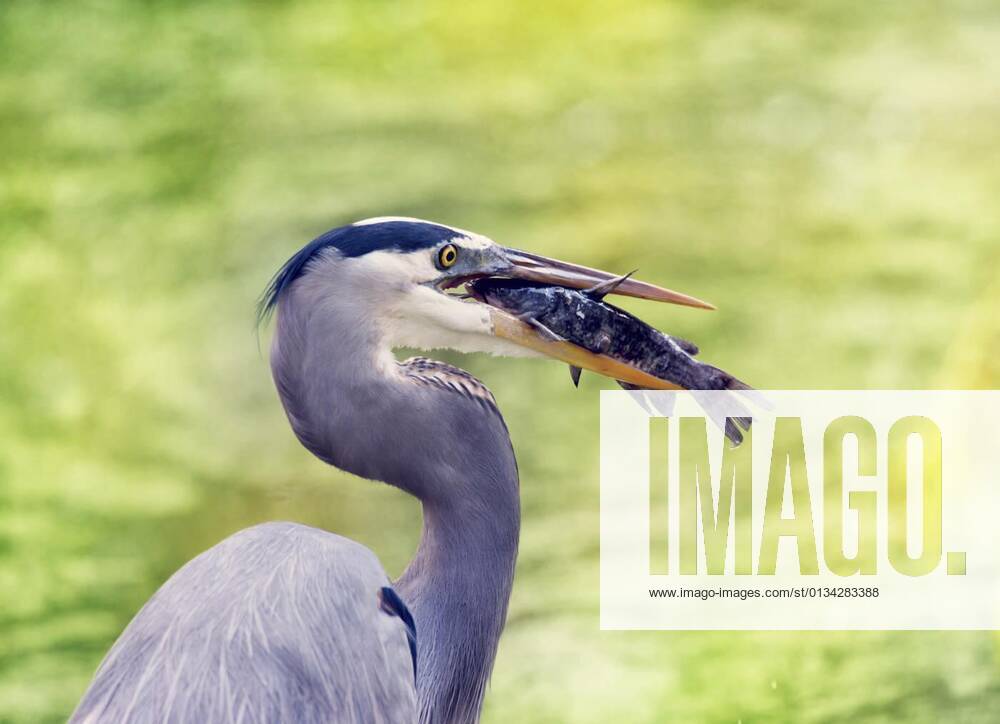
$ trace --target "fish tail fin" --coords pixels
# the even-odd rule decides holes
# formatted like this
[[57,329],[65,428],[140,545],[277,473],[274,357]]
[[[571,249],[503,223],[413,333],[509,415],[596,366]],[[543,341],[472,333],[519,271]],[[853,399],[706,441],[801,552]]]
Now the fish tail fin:
[[708,385],[701,389],[733,390],[735,391],[748,390],[753,390],[751,386],[727,372],[719,368],[709,364],[701,363],[708,373]]
[[[740,445],[744,439],[744,433],[750,430],[752,423],[752,416],[725,416],[724,424],[718,417],[713,417],[709,411],[710,416],[716,423],[722,427],[726,437],[734,447]],[[722,382],[725,386],[710,388],[720,390],[748,390],[752,388],[734,377],[717,368],[706,365],[719,374],[715,379],[716,383]],[[622,389],[630,391],[649,389],[618,380],[618,384]]]
[[749,427],[743,428],[735,421],[741,418],[726,418],[724,426],[724,433],[726,437],[731,443],[733,447],[739,446],[743,441],[742,429],[749,429]]
[[[706,389],[733,391],[745,391],[754,389],[743,381],[724,371],[711,365],[703,365],[708,368],[705,372],[709,373],[708,382]],[[734,447],[740,445],[743,441],[745,432],[749,432],[752,424],[752,418],[748,414],[738,415],[726,415],[723,427],[724,433]],[[740,411],[747,412],[741,404],[735,403]]]

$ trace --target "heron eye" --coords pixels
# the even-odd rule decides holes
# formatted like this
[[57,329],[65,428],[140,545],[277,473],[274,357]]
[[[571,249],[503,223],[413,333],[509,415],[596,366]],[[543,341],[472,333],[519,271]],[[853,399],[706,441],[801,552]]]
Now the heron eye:
[[452,266],[456,263],[458,255],[457,249],[454,245],[448,244],[440,249],[438,256],[439,265],[443,268],[448,268]]

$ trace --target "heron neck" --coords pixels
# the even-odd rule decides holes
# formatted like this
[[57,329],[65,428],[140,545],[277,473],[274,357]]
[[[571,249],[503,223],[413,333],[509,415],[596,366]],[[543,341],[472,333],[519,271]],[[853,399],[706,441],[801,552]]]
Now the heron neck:
[[396,585],[416,620],[418,668],[417,691],[423,724],[475,721],[478,717],[504,623],[512,585],[520,522],[520,511],[517,469],[507,430],[498,412],[447,384],[420,384],[401,373],[382,339],[372,331],[378,326],[363,318],[364,309],[326,308],[319,314],[306,295],[311,287],[299,285],[289,298],[294,302],[279,309],[278,328],[272,350],[272,371],[290,423],[302,443],[322,460],[361,477],[384,481],[415,495],[423,504],[424,525],[418,551]]
[[474,501],[464,501],[457,505],[425,502],[423,531],[416,555],[396,585],[415,617],[418,643],[418,690],[422,722],[470,722],[478,719],[505,620],[512,587],[519,532],[519,503],[515,495],[487,512]]

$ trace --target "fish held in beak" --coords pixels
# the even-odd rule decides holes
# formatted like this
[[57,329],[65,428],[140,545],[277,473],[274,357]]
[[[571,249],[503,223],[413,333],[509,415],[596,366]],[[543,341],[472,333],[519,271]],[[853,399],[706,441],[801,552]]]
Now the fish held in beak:
[[[604,301],[605,295],[619,293],[631,281],[630,274],[619,277],[607,275],[582,290],[525,279],[485,277],[470,282],[467,287],[472,297],[490,306],[497,334],[568,363],[574,384],[578,384],[581,369],[587,369],[617,380],[623,388],[631,390],[750,390],[749,386],[732,375],[714,366],[695,359],[698,349],[694,344],[661,332],[629,313]],[[749,429],[750,418],[736,417],[726,421],[725,432],[734,445],[742,441],[741,429]]]

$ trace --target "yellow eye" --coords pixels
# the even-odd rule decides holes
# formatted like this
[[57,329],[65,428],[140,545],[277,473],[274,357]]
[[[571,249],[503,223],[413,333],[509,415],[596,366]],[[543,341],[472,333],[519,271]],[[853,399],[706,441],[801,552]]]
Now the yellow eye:
[[443,268],[449,268],[455,264],[457,260],[458,254],[457,248],[453,244],[448,244],[440,249],[438,256],[439,265]]

